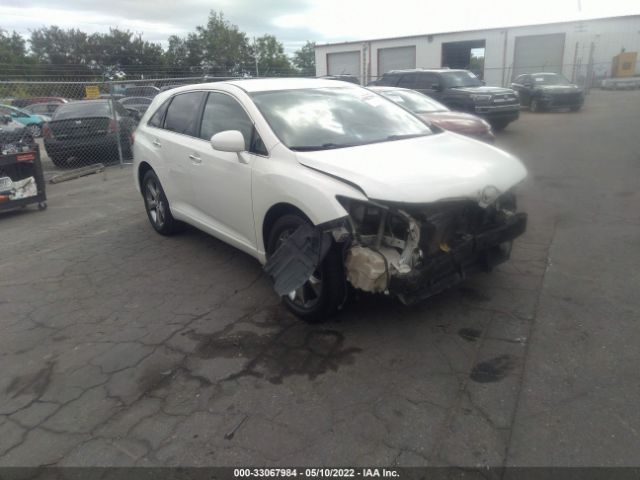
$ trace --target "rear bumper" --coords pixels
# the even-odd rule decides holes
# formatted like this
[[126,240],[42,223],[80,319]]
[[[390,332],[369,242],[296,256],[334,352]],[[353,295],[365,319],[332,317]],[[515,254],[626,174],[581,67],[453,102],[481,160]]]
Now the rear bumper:
[[584,103],[584,98],[576,98],[572,99],[560,98],[555,98],[552,96],[548,97],[543,97],[538,99],[541,106],[547,109],[562,108],[572,108],[581,107]]
[[74,138],[61,140],[53,139],[45,140],[44,144],[46,150],[49,155],[65,155],[72,156],[92,152],[108,151],[117,148],[117,140],[115,136],[111,135],[110,136],[82,138]]
[[517,213],[511,217],[503,224],[469,238],[451,248],[448,253],[442,252],[425,260],[423,265],[415,268],[409,273],[392,277],[389,286],[389,292],[406,304],[413,304],[437,294],[465,280],[469,275],[481,271],[488,271],[493,267],[510,259],[511,241],[525,232],[527,223],[527,213]]

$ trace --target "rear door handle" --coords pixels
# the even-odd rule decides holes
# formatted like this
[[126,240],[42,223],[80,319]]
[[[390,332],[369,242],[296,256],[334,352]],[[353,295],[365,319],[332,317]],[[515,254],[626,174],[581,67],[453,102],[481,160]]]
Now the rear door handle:
[[193,163],[198,164],[202,163],[202,161],[200,157],[196,155],[192,154],[191,153],[188,157]]
[[155,139],[154,139],[152,143],[153,143],[153,145],[157,147],[161,147],[161,142],[159,140]]

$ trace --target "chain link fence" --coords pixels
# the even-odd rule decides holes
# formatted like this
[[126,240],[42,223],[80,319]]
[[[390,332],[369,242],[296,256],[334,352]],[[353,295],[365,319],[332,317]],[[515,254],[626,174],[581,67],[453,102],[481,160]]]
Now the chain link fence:
[[39,145],[45,171],[75,169],[98,163],[108,165],[128,163],[132,161],[133,132],[155,96],[162,91],[184,85],[228,79],[233,77],[206,76],[119,81],[101,80],[66,81],[62,80],[36,81],[6,80],[0,81],[0,121],[4,135],[0,136],[0,151],[9,152],[18,148],[19,143],[29,143],[32,137]]

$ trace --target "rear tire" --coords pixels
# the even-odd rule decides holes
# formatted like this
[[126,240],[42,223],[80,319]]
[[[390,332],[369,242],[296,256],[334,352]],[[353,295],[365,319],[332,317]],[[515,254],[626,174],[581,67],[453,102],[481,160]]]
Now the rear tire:
[[67,157],[63,156],[59,154],[49,154],[49,157],[52,162],[55,166],[59,168],[63,168],[67,167]]
[[[320,323],[335,315],[346,301],[347,287],[341,251],[338,245],[333,243],[324,259],[310,280],[298,290],[282,297],[283,302],[290,311],[303,320],[312,323]],[[281,242],[301,225],[305,223],[311,223],[306,219],[296,214],[286,214],[278,219],[271,228],[267,236],[267,254],[270,255],[275,252]],[[307,296],[314,297],[305,302]]]
[[142,181],[142,192],[146,211],[150,222],[154,229],[159,233],[166,236],[172,235],[184,229],[184,224],[174,219],[170,209],[169,203],[159,180],[157,176],[153,170],[149,170],[145,174]]

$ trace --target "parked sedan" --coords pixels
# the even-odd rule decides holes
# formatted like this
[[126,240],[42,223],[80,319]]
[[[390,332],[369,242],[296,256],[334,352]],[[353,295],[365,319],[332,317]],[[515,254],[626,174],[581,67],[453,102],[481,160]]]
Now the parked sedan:
[[263,263],[285,305],[298,316],[310,320],[323,320],[340,309],[347,298],[348,284],[363,291],[388,294],[408,304],[430,297],[460,282],[474,271],[488,269],[509,259],[512,241],[525,231],[527,218],[525,213],[517,213],[513,188],[526,177],[526,169],[515,157],[494,147],[429,126],[403,108],[366,89],[346,82],[315,79],[254,79],[185,86],[159,94],[141,120],[134,145],[134,175],[151,224],[158,233],[168,235],[177,232],[185,221],[252,255]]
[[447,107],[433,99],[413,90],[393,87],[378,87],[374,86],[368,88],[412,112],[429,124],[490,143],[496,141],[490,124],[481,118],[467,113],[450,111]]
[[521,105],[530,106],[530,111],[535,112],[560,108],[568,108],[572,111],[578,111],[584,105],[584,90],[580,87],[572,83],[561,74],[547,72],[543,73],[526,74],[518,76],[510,86],[519,93]]
[[0,114],[8,115],[12,117],[12,119],[26,126],[30,134],[34,137],[39,137],[42,132],[42,126],[48,120],[40,115],[32,114],[22,109],[7,105],[0,104]]
[[[119,140],[123,155],[130,159],[131,153],[132,134],[137,122],[130,116],[129,112],[117,102],[112,102],[108,100],[88,100],[64,104],[57,109],[50,122],[45,125],[44,132],[44,144],[47,152],[55,166],[64,167],[69,165],[69,159],[82,158],[89,158],[96,161],[117,158]],[[112,110],[112,104],[115,109],[115,116]]]

